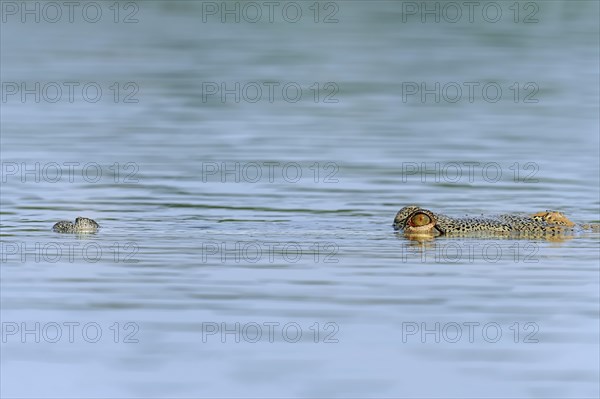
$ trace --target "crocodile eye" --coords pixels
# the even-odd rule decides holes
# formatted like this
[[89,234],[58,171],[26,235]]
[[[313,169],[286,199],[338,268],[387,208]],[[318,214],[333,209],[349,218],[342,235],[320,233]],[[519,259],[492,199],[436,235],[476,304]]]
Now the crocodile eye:
[[415,227],[418,227],[426,225],[430,223],[431,223],[431,218],[427,215],[423,213],[418,213],[413,216],[412,216],[410,220],[410,224]]

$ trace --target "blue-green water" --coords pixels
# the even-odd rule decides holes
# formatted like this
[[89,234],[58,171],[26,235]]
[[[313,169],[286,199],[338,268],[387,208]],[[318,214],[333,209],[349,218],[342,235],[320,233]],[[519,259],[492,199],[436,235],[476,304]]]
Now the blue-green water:
[[[1,395],[5,397],[598,397],[599,393],[599,237],[592,232],[564,241],[438,239],[421,245],[392,232],[391,221],[400,207],[413,203],[452,215],[559,209],[579,223],[599,222],[599,7],[596,1],[483,2],[471,11],[445,3],[388,1],[284,2],[272,8],[260,2],[154,2],[82,3],[70,13],[62,3],[36,3],[26,13],[21,2],[3,2],[1,33],[1,230]],[[50,230],[56,220],[92,217],[103,226],[98,234],[85,236],[59,235]]]

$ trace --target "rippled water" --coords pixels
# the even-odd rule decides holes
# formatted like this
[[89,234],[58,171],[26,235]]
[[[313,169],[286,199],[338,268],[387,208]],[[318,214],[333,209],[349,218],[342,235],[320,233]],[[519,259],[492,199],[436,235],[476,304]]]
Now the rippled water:
[[[467,7],[455,24],[451,8],[439,8],[440,23],[423,13],[421,2],[361,1],[321,2],[316,24],[314,2],[282,3],[269,23],[267,6],[258,22],[245,2],[120,2],[116,24],[113,3],[99,3],[103,15],[97,23],[88,23],[76,9],[70,24],[66,7],[56,23],[49,3],[39,3],[40,23],[27,14],[21,23],[21,3],[3,3],[2,43],[1,340],[1,392],[3,397],[326,397],[597,397],[599,393],[599,236],[590,232],[562,241],[443,239],[418,244],[392,231],[391,222],[400,207],[415,203],[450,215],[561,210],[578,223],[599,222],[598,2],[517,2],[482,3],[469,23]],[[50,230],[56,220],[92,217],[103,226],[95,235],[59,235]],[[239,24],[228,14],[221,23],[221,6],[240,10]],[[303,12],[297,23],[290,22],[297,8]],[[503,15],[492,24],[495,6]]]

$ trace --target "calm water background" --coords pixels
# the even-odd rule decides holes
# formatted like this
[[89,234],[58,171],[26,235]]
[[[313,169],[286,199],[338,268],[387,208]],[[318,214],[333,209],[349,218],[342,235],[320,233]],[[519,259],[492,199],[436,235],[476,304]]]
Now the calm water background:
[[[99,3],[103,15],[97,23],[88,23],[77,8],[71,24],[66,6],[55,24],[53,9],[40,2],[40,23],[3,3],[1,146],[2,155],[1,392],[3,397],[325,397],[595,397],[599,396],[599,237],[594,233],[559,242],[440,239],[426,243],[411,242],[393,232],[390,224],[399,207],[414,203],[453,215],[559,209],[578,222],[599,222],[599,2],[517,2],[498,1],[484,15],[482,2],[470,23],[466,6],[457,22],[451,8],[421,22],[421,2],[351,1],[320,3],[316,24],[313,2],[296,2],[303,16],[293,24],[294,9],[275,8],[271,24],[266,6],[261,6],[262,18],[253,24],[255,9],[242,7],[239,24],[230,15],[221,23],[221,2],[121,2],[116,20],[112,1]],[[103,227],[97,235],[69,236],[50,232],[53,222],[78,216],[94,217]],[[81,88],[90,83],[103,90],[96,103],[82,95]],[[439,82],[439,97],[410,93],[422,84],[433,91]],[[40,82],[39,102],[32,93],[21,99],[21,83],[32,89]],[[221,101],[221,84],[234,91],[239,82],[239,103],[231,92]],[[65,82],[76,82],[72,103]],[[503,14],[497,23],[491,23],[498,7]],[[267,83],[276,89],[270,102]],[[470,100],[467,82],[476,88]],[[302,99],[292,102],[299,86]]]

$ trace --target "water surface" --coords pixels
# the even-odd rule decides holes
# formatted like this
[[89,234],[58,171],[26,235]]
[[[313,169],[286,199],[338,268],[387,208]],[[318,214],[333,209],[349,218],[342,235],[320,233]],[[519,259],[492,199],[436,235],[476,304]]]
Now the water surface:
[[[94,24],[80,17],[51,23],[7,15],[2,25],[2,159],[1,224],[2,396],[12,397],[597,397],[599,393],[599,236],[592,233],[561,241],[440,239],[420,244],[393,232],[391,221],[402,205],[415,204],[456,216],[558,209],[578,223],[599,222],[598,6],[596,2],[521,2],[517,24],[511,2],[496,2],[504,16],[494,24],[476,13],[473,22],[422,21],[399,1],[321,3],[317,24],[311,2],[297,2],[304,16],[294,24],[275,12],[274,21],[238,22],[207,13],[207,2],[136,2],[137,10],[122,3],[117,24],[108,3],[102,3],[103,18]],[[103,227],[96,235],[59,235],[50,230],[54,222],[82,215],[96,219]],[[55,103],[41,88],[50,83],[77,82],[72,103],[66,93]],[[7,82],[32,88],[40,82],[40,98],[7,94]],[[103,91],[95,103],[78,90],[91,83]],[[434,94],[408,94],[422,84]],[[483,86],[503,91],[497,100]],[[132,11],[138,23],[122,23]],[[323,23],[332,11],[337,22]],[[533,10],[536,22],[523,23]],[[234,94],[220,96],[222,85]],[[292,101],[298,86],[303,98]],[[264,91],[255,103],[256,87]]]

